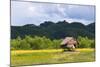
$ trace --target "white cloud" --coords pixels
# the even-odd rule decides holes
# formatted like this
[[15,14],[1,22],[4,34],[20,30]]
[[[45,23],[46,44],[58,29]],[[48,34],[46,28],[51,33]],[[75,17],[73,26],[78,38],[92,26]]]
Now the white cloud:
[[[86,20],[88,18],[94,17],[94,13],[91,11],[95,11],[94,10],[94,7],[90,8],[90,6],[84,6],[74,5],[58,4],[42,3],[38,3],[24,2],[20,2],[12,1],[11,6],[12,4],[11,19],[12,25],[19,25],[30,24],[34,24],[39,25],[39,24],[44,22],[42,21],[52,21],[56,22],[59,21],[66,20],[70,22],[77,21],[83,22],[85,24],[91,23],[91,21],[95,20],[93,19],[95,18],[91,18],[94,20]],[[91,10],[92,8],[93,10]],[[88,16],[85,16],[86,15]]]

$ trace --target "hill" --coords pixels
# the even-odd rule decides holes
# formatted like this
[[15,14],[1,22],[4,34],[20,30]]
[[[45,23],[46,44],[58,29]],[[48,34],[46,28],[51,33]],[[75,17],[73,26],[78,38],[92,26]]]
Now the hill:
[[43,23],[42,23],[38,26],[37,26],[33,24],[28,24],[21,26],[11,26],[11,38],[13,39],[18,37],[19,36],[23,38],[24,37],[26,36],[24,35],[29,35],[34,37],[35,36],[45,36],[51,39],[58,39],[65,38],[67,36],[72,36],[76,38],[79,36],[83,36],[83,37],[87,36],[89,38],[93,38],[94,40],[95,36],[95,23],[90,23],[92,24],[85,25],[80,22],[75,22],[69,23],[64,20],[65,21],[59,21],[56,23],[55,23],[51,21],[46,21]]

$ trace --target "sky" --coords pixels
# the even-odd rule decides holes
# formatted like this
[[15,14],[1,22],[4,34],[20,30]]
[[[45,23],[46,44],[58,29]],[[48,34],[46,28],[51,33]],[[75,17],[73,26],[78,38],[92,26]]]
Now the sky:
[[87,5],[89,6],[83,5],[76,5],[66,4],[62,4],[46,3],[40,3],[28,2],[24,2],[12,1],[11,4],[11,25],[17,26],[21,26],[27,24],[33,24],[38,25],[44,22],[45,21],[52,21],[56,23],[59,21],[61,21],[65,20],[69,22],[69,23],[74,22],[80,22],[86,25],[91,23],[95,22],[95,6],[91,5],[93,6]]

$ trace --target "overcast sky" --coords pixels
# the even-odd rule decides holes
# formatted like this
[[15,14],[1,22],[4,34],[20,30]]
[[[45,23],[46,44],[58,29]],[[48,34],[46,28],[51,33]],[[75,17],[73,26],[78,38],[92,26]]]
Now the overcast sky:
[[12,1],[11,4],[11,25],[17,25],[19,26],[27,24],[32,24],[39,25],[39,24],[44,22],[45,21],[54,21],[54,22],[66,20],[67,21],[70,23],[74,21],[82,22],[84,24],[89,24],[94,22],[95,20],[95,7],[93,6],[88,6],[84,5],[86,6],[78,5],[74,5],[62,4],[58,4],[44,3],[40,3],[24,2]]

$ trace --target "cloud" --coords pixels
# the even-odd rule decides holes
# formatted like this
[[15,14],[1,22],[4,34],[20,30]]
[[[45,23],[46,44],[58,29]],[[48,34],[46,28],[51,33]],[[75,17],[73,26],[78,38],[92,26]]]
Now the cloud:
[[42,3],[38,3],[24,2],[20,2],[12,1],[11,4],[11,24],[14,25],[21,25],[30,24],[34,24],[39,25],[39,24],[44,22],[45,21],[53,21],[55,22],[65,20],[70,21],[68,22],[75,21],[79,21],[85,24],[88,24],[95,21],[95,7],[93,6],[88,6],[74,5],[58,4]]
[[70,5],[68,11],[68,13],[69,17],[74,18],[82,19],[89,20],[94,20],[95,14],[95,8],[92,6],[83,6],[79,5],[81,6],[75,5],[77,6]]

